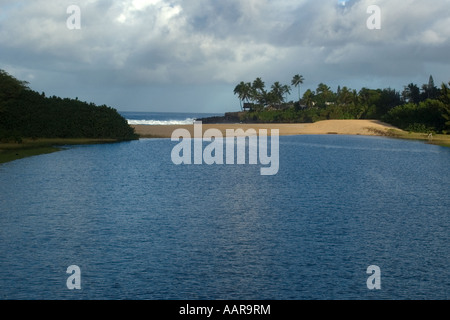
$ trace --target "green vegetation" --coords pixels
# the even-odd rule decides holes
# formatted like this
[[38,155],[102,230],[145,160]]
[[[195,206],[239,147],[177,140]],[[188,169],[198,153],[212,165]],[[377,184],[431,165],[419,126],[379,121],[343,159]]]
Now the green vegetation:
[[114,109],[104,105],[98,106],[92,103],[83,102],[76,99],[60,98],[55,96],[46,97],[44,93],[40,94],[30,89],[27,82],[19,80],[0,69],[0,163],[32,155],[51,152],[59,150],[55,146],[60,145],[111,142],[131,140],[139,138],[123,117]]
[[92,103],[82,102],[77,99],[61,98],[54,96],[46,98],[44,93],[40,94],[28,88],[27,83],[16,79],[4,71],[0,69],[0,139],[4,142],[13,141],[20,142],[24,137],[41,138],[77,138],[100,139],[131,140],[137,138],[133,130],[122,116],[114,109],[104,105],[98,106]]
[[446,134],[426,134],[414,132],[404,132],[406,131],[401,132],[397,130],[393,131],[391,136],[397,138],[403,139],[423,141],[428,143],[437,145],[441,146],[450,147],[450,135]]
[[20,143],[14,142],[0,143],[0,163],[3,163],[27,157],[32,156],[60,151],[63,146],[72,145],[101,144],[102,143],[113,143],[118,141],[115,139],[85,139],[51,138],[42,138],[36,139],[24,138]]
[[38,147],[34,148],[21,146],[20,148],[14,147],[16,148],[7,148],[2,145],[2,149],[0,151],[0,164],[3,163],[27,157],[55,152],[61,149],[51,146],[45,147]]
[[[244,122],[310,123],[322,120],[337,119],[375,119],[391,124],[407,131],[423,133],[445,134],[450,133],[450,83],[441,85],[441,89],[435,86],[431,75],[428,82],[420,88],[415,84],[409,83],[401,93],[391,88],[381,89],[374,89],[362,88],[359,92],[345,86],[334,91],[324,83],[320,83],[315,91],[306,90],[302,98],[295,102],[286,102],[286,95],[290,93],[290,87],[276,82],[271,86],[270,90],[266,90],[265,84],[260,77],[252,83],[241,82],[233,91],[244,104],[243,109],[249,110],[242,115],[240,120]],[[300,97],[300,86],[304,81],[303,75],[295,75],[290,83],[299,89],[299,99]]]

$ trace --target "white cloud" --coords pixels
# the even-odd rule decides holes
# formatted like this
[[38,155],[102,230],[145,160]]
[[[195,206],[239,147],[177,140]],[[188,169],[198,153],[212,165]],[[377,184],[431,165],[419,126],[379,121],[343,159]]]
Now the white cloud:
[[[208,85],[216,83],[232,85],[241,80],[249,81],[261,75],[268,83],[277,80],[288,83],[293,74],[302,73],[308,81],[332,82],[339,81],[344,85],[347,78],[364,80],[368,78],[389,76],[398,78],[425,75],[429,65],[439,63],[441,75],[434,75],[437,82],[444,81],[450,70],[447,56],[450,48],[450,0],[436,0],[429,2],[414,0],[353,0],[340,7],[336,0],[228,0],[224,1],[202,0],[125,0],[119,1],[81,0],[77,1],[81,9],[81,30],[68,30],[66,26],[66,9],[73,1],[0,1],[0,64],[19,70],[23,69],[23,75],[34,74],[36,81],[49,74],[49,70],[73,75],[74,83],[78,80],[82,86],[87,78],[98,80],[98,86],[127,85],[187,84]],[[382,9],[382,30],[367,30],[367,6],[377,4]]]

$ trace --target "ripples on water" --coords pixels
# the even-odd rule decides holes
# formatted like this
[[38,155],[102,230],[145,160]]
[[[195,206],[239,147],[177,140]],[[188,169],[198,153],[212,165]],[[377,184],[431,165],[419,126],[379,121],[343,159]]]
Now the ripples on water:
[[[0,166],[0,299],[448,299],[450,287],[448,266],[449,256],[449,149],[413,142],[379,138],[335,136],[280,137],[280,170],[277,176],[260,176],[258,166],[226,165],[174,166],[169,157],[174,144],[168,140],[143,140],[118,144],[74,147],[62,152],[19,160]],[[66,270],[71,264],[81,267],[82,291],[69,291],[66,286]],[[368,265],[379,265],[382,273],[382,290],[367,290]]]

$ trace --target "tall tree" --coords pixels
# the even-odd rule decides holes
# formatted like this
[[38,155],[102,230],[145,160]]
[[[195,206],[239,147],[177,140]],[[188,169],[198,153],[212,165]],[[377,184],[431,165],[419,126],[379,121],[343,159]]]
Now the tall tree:
[[243,81],[237,85],[234,90],[234,94],[237,95],[240,102],[241,111],[243,109],[243,105],[242,104],[243,100],[242,95],[243,97],[243,86],[246,84]]
[[252,84],[252,93],[254,97],[254,98],[259,104],[263,105],[264,103],[266,93],[265,88],[265,84],[262,80],[262,79],[258,77],[258,78],[255,79]]
[[445,124],[447,133],[450,132],[450,83],[449,81],[448,86],[444,83],[442,83],[441,88],[441,95],[439,99],[443,103],[442,112],[442,117],[446,120]]
[[251,85],[250,83],[246,83],[242,81],[235,87],[234,92],[234,93],[236,96],[237,94],[240,101],[241,109],[242,111],[243,107],[242,103],[249,100],[251,96]]
[[437,94],[438,90],[436,86],[435,85],[434,80],[432,76],[433,75],[430,75],[428,83],[426,86],[426,90],[427,98],[429,99],[433,99],[437,98]]
[[280,83],[280,82],[276,81],[271,87],[271,96],[272,96],[274,100],[273,102],[276,104],[280,104],[284,100],[283,95],[284,94],[283,87]]
[[331,89],[330,87],[323,83],[320,83],[317,88],[316,91],[316,103],[317,101],[319,107],[324,107],[329,103],[334,101],[334,94]]
[[300,89],[300,85],[303,84],[304,80],[304,77],[301,75],[298,74],[294,76],[291,82],[292,85],[298,88],[298,91],[299,101],[301,100]]
[[349,87],[344,86],[343,88],[339,90],[337,97],[337,102],[340,104],[344,105],[348,105],[355,101],[355,95],[353,91],[348,88]]
[[291,87],[288,85],[283,85],[282,88],[283,97],[283,101],[285,102],[287,101],[287,97],[291,92]]
[[309,89],[307,90],[306,90],[303,96],[303,102],[305,103],[306,107],[310,108],[314,106],[314,103],[315,93]]
[[420,90],[419,88],[416,84],[412,83],[411,83],[406,86],[405,87],[402,93],[402,96],[404,100],[410,103],[414,103],[416,104],[420,102]]

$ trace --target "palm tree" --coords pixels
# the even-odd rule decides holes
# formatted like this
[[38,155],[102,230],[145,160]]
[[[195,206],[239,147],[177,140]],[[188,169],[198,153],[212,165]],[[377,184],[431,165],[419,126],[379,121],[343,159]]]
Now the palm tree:
[[265,83],[263,82],[261,78],[256,78],[253,83],[251,87],[252,87],[252,93],[254,97],[255,100],[260,104],[264,104],[265,95],[266,95],[265,87]]
[[309,89],[308,89],[303,96],[303,100],[305,104],[308,108],[312,108],[310,107],[314,106],[314,99],[315,95],[314,92]]
[[283,87],[277,80],[271,87],[271,92],[273,95],[276,104],[280,104],[284,100],[283,96],[284,92]]
[[234,90],[234,94],[237,95],[238,95],[239,101],[240,99],[241,110],[243,109],[242,102],[249,99],[251,95],[251,85],[250,83],[246,83],[242,81],[242,82],[237,85]]
[[338,103],[342,104],[343,105],[347,105],[351,104],[354,100],[354,92],[349,89],[348,87],[344,86],[340,91],[340,92],[338,96]]
[[334,97],[334,93],[332,91],[330,87],[323,83],[320,83],[317,88],[316,91],[316,103],[317,101],[319,107],[324,107],[329,103],[333,102]]
[[241,110],[243,109],[242,103],[243,99],[243,89],[245,84],[243,81],[237,85],[234,90],[234,94],[238,96],[240,102]]
[[301,75],[298,74],[294,76],[291,83],[292,83],[293,86],[298,87],[298,92],[299,100],[300,102],[300,85],[303,84],[304,80],[304,77]]
[[415,84],[413,83],[411,83],[406,86],[405,86],[403,91],[402,94],[403,99],[408,102],[418,104],[420,101],[420,91],[419,87]]
[[264,91],[265,85],[265,84],[262,80],[262,79],[258,77],[254,80],[253,85],[252,85],[255,90]]
[[282,88],[283,95],[286,95],[283,100],[285,102],[287,101],[287,97],[291,92],[291,87],[287,85],[283,85]]

